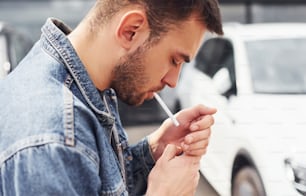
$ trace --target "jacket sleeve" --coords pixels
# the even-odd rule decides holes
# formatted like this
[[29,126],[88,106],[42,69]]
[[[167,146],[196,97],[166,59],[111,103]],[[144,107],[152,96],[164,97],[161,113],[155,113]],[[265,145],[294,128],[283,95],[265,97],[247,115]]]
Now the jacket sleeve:
[[47,144],[28,147],[20,150],[0,165],[0,188],[3,196],[20,195],[20,196],[29,195],[33,196],[52,195],[99,195],[100,180],[97,174],[97,165],[89,158],[75,148],[56,143],[51,143]]
[[139,142],[135,145],[131,146],[131,150],[133,159],[131,160],[131,164],[133,171],[132,170],[133,181],[133,185],[132,190],[129,186],[131,195],[144,195],[146,191],[147,187],[147,179],[149,174],[151,170],[154,166],[155,165],[155,161],[153,158],[149,144],[147,138],[144,138]]

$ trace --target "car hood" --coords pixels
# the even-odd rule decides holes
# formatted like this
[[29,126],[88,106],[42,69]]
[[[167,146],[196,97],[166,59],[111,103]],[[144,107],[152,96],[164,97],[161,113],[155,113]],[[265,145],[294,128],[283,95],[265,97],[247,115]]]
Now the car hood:
[[256,143],[261,144],[263,148],[266,148],[273,152],[280,152],[283,154],[297,155],[297,156],[306,154],[306,144],[305,140],[306,136],[306,95],[250,95],[246,96],[243,96],[239,98],[235,98],[228,103],[227,114],[232,120],[236,126],[251,138],[251,140],[257,140]]
[[295,123],[302,124],[306,125],[306,95],[250,95],[246,95],[239,98],[234,98],[229,101],[229,109],[237,118],[248,122],[256,120],[257,121],[259,120],[264,122],[273,123],[281,123],[281,124],[290,122]]

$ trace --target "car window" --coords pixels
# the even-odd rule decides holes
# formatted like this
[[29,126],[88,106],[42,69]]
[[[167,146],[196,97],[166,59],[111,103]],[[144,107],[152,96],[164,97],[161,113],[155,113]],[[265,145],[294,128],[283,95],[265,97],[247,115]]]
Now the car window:
[[250,67],[254,91],[258,93],[306,93],[306,38],[293,38],[291,39],[278,39],[268,40],[250,41],[246,42],[246,48]]
[[207,40],[200,49],[196,57],[196,68],[204,72],[211,77],[221,68],[224,67],[233,66],[233,49],[232,44],[228,40],[220,38],[216,38],[208,40]]
[[236,81],[235,72],[234,53],[233,46],[230,40],[222,38],[212,38],[204,42],[197,55],[195,59],[195,67],[207,75],[212,78],[221,68],[226,68],[230,74],[230,78],[231,86],[228,91],[223,94],[228,97],[231,94],[236,94]]
[[29,40],[24,36],[19,34],[13,33],[11,34],[10,35],[9,49],[10,51],[10,60],[12,65],[12,69],[14,69],[27,53],[30,49],[32,45],[31,41]]

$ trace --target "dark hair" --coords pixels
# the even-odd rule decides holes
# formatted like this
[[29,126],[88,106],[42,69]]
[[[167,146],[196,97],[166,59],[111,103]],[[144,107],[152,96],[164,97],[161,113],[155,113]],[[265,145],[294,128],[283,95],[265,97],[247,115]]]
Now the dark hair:
[[158,36],[163,33],[168,31],[171,25],[177,25],[181,22],[187,20],[190,16],[194,14],[200,22],[201,22],[207,27],[208,31],[216,33],[221,35],[223,34],[220,11],[219,8],[218,0],[98,0],[96,6],[98,10],[95,20],[100,25],[109,21],[118,11],[124,7],[131,5],[138,5],[144,8],[146,12],[149,24],[151,31],[151,38]]

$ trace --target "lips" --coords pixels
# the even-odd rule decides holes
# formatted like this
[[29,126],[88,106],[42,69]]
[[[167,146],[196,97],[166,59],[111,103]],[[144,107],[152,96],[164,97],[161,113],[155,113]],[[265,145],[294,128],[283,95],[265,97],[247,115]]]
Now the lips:
[[157,93],[161,91],[161,89],[162,91],[165,86],[164,85],[153,89],[149,91],[148,90],[148,94],[147,99],[153,99],[154,97],[154,93],[156,92]]

